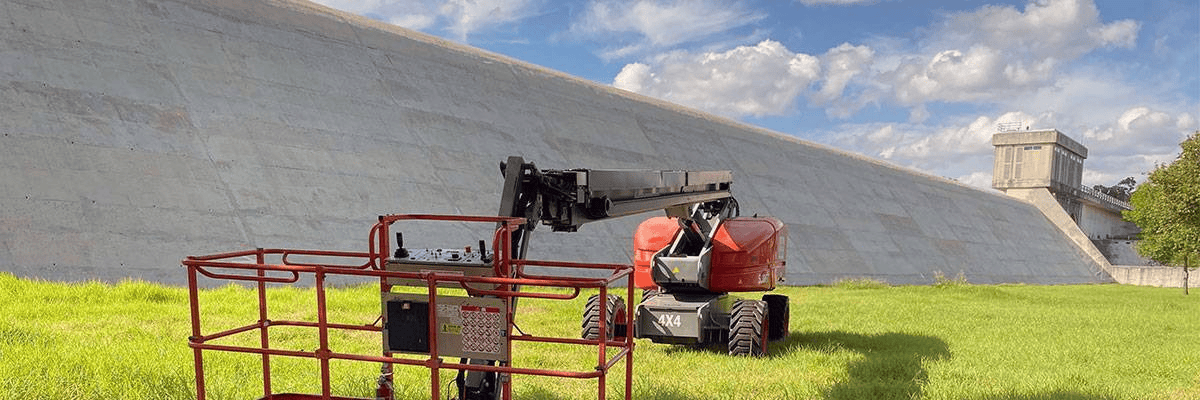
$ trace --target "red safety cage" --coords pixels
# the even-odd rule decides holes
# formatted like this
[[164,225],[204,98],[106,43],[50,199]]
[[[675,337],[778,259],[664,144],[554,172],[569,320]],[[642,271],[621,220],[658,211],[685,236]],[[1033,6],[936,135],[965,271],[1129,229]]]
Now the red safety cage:
[[[634,342],[631,333],[609,339],[611,327],[600,317],[598,340],[513,334],[513,318],[518,298],[569,300],[577,298],[582,289],[598,289],[600,298],[623,285],[627,298],[633,299],[632,265],[600,264],[514,259],[511,253],[512,233],[525,223],[525,218],[439,215],[382,215],[369,233],[369,252],[269,249],[259,249],[202,256],[189,256],[181,262],[187,269],[192,333],[188,340],[194,354],[197,399],[206,400],[204,351],[219,351],[256,354],[261,355],[263,399],[351,399],[331,394],[330,360],[345,360],[383,363],[383,372],[377,397],[391,399],[391,366],[404,365],[428,368],[430,372],[430,399],[440,399],[440,372],[445,369],[492,372],[504,375],[529,375],[598,380],[598,399],[604,399],[608,372],[621,361],[625,362],[624,399],[631,399]],[[503,341],[510,355],[513,341],[539,342],[597,347],[595,367],[584,371],[565,371],[513,366],[511,362],[494,365],[447,363],[440,357],[437,333],[439,286],[459,285],[471,296],[488,296],[501,300],[508,320]],[[379,332],[382,339],[383,327],[374,323],[362,324],[329,321],[326,300],[327,280],[335,275],[379,278],[381,294],[391,292],[390,279],[418,280],[425,283],[425,299],[429,305],[429,352],[425,358],[400,358],[388,350],[377,354],[361,354],[342,352],[330,346],[330,332],[339,330]],[[480,277],[428,272],[385,271],[384,264],[391,253],[388,231],[391,224],[406,220],[496,223],[492,244],[495,277]],[[206,333],[202,330],[198,283],[201,276],[217,280],[257,283],[258,320],[236,328]],[[296,284],[310,276],[316,293],[316,322],[273,319],[269,317],[267,300],[268,284]],[[317,359],[320,372],[321,394],[274,393],[271,381],[273,356]],[[314,351],[299,351],[271,348],[270,329],[283,326],[316,329],[319,345]],[[607,270],[611,274],[600,278],[527,274],[525,266],[553,267],[557,269]],[[236,335],[257,333],[259,346],[214,343]],[[504,400],[512,397],[512,379],[501,379],[500,390]],[[531,292],[528,288],[566,288],[566,292]],[[625,315],[633,315],[633,301],[626,304]],[[600,314],[606,316],[605,302],[600,301]],[[322,258],[343,263],[311,262]],[[362,260],[361,264],[344,264],[348,260]],[[382,310],[378,322],[385,319]]]

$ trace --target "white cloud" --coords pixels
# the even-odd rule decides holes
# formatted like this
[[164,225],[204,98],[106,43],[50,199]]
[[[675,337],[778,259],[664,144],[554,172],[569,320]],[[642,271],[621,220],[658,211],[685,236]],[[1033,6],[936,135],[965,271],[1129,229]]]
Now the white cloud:
[[404,14],[402,15],[396,15],[389,18],[388,23],[414,30],[425,30],[434,26],[437,22],[437,18],[431,15],[413,14]]
[[1179,116],[1176,122],[1176,128],[1183,132],[1196,129],[1198,124],[1195,117],[1188,113],[1184,113]]
[[1117,126],[1124,131],[1129,131],[1133,129],[1143,129],[1147,127],[1165,127],[1170,125],[1171,117],[1165,113],[1153,111],[1146,107],[1135,107],[1128,110],[1118,118]]
[[837,47],[832,48],[820,57],[823,70],[825,74],[820,90],[809,97],[816,105],[833,105],[829,114],[843,117],[849,116],[850,108],[839,102],[842,98],[846,87],[852,79],[861,74],[871,65],[874,55],[874,50],[866,46],[857,46],[844,43]]
[[896,100],[902,105],[911,106],[919,105],[933,100],[956,101],[974,101],[993,94],[990,90],[1002,84],[1004,66],[1000,60],[1000,55],[996,50],[986,47],[978,46],[972,48],[965,53],[958,50],[946,50],[938,53],[924,66],[913,63],[901,66],[897,71],[883,75],[884,80],[889,81]]
[[1179,144],[1186,135],[1197,128],[1195,118],[1189,113],[1172,114],[1161,110],[1156,110],[1146,106],[1135,106],[1124,111],[1116,120],[1104,125],[1093,127],[1083,132],[1083,136],[1094,146],[1106,149],[1105,154],[1114,155],[1126,155],[1168,152]]
[[[996,131],[997,123],[1005,121],[1034,121],[1038,119],[1022,113],[1009,112],[994,119],[986,116],[979,116],[965,125],[947,126],[933,129],[933,133],[917,131],[911,131],[901,141],[886,143],[887,147],[881,151],[891,155],[887,158],[899,160],[914,165],[920,165],[924,168],[935,168],[936,160],[990,155],[993,150],[989,140]],[[919,125],[912,128],[930,129]]]
[[638,63],[626,64],[614,79],[613,86],[626,90],[639,93],[645,93],[651,90],[650,86],[655,84],[659,79],[649,65]]
[[1136,44],[1137,33],[1140,29],[1140,24],[1132,20],[1121,20],[1097,28],[1089,29],[1089,36],[1097,40],[1101,43],[1107,46],[1114,46],[1126,48],[1133,48]]
[[483,29],[515,22],[536,14],[535,2],[531,0],[449,0],[439,8],[439,14],[450,21],[449,30],[457,35],[464,41],[471,32]]
[[992,182],[993,176],[991,171],[977,171],[954,178],[961,183],[972,186],[987,189],[992,187]]
[[820,64],[816,57],[792,52],[778,42],[767,40],[753,46],[741,46],[725,52],[708,52],[695,54],[684,51],[677,51],[658,56],[650,63],[633,63],[624,67],[614,80],[614,86],[719,114],[730,116],[747,116],[782,115],[791,111],[797,97],[820,76]]
[[464,42],[473,33],[516,22],[534,15],[538,12],[539,0],[451,0],[445,1],[419,0],[313,0],[330,7],[383,20],[396,25],[415,30],[428,30],[440,27]]
[[752,12],[739,3],[715,0],[638,0],[631,2],[621,2],[609,0],[592,0],[580,19],[572,23],[569,31],[583,37],[593,37],[605,41],[621,41],[622,36],[627,36],[624,45],[604,50],[600,57],[607,59],[615,59],[667,48],[728,32],[734,29],[751,24],[765,18],[764,14]]
[[1130,20],[1103,23],[1092,0],[1052,0],[1027,3],[1023,11],[1011,6],[985,6],[974,11],[947,15],[941,26],[919,41],[917,51],[907,54],[902,50],[892,56],[899,61],[894,69],[883,71],[878,75],[879,82],[897,104],[911,106],[937,101],[968,102],[990,102],[1053,83],[1063,64],[1095,50],[1108,47],[1133,47],[1141,24]]
[[847,43],[829,50],[822,57],[825,74],[821,91],[808,95],[812,104],[825,107],[829,116],[847,119],[869,104],[892,104],[912,108],[911,121],[920,122],[929,116],[923,105],[939,102],[997,103],[1057,84],[1064,76],[1063,69],[1081,56],[1105,48],[1130,48],[1135,45],[1140,24],[1132,19],[1103,23],[1092,0],[1046,0],[1029,2],[1023,10],[1010,6],[984,6],[973,11],[947,14],[913,39],[875,38],[868,44],[852,45]]
[[928,44],[935,48],[959,48],[974,45],[983,45],[1016,55],[1025,55],[1038,59],[1053,57],[1061,59],[1072,59],[1098,48],[1114,46],[1121,47],[1132,47],[1141,25],[1134,21],[1122,20],[1106,24],[1101,22],[1099,12],[1092,0],[1043,0],[1028,2],[1022,11],[1015,7],[990,5],[974,11],[947,15],[944,27],[931,33]]

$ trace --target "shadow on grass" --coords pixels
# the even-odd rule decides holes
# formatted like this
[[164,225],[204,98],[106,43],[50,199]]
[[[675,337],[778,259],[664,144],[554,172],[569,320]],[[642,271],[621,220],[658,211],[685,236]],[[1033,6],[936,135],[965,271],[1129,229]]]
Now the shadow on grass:
[[888,333],[868,335],[835,331],[829,332],[795,333],[779,344],[782,352],[795,348],[826,353],[833,353],[843,350],[861,353],[863,358],[852,362],[848,365],[849,379],[837,383],[826,391],[826,398],[831,400],[856,399],[913,399],[922,397],[923,385],[929,379],[923,363],[951,358],[947,343],[936,337],[897,333]]
[[[896,333],[866,335],[836,331],[792,334],[785,342],[779,344],[781,353],[795,348],[826,353],[832,353],[842,350],[854,351],[863,355],[862,359],[852,362],[848,365],[849,379],[834,385],[826,391],[825,398],[831,400],[882,399],[919,399],[923,397],[923,387],[929,378],[924,365],[929,362],[951,359],[951,354],[947,344],[937,337]],[[982,397],[981,400],[1109,400],[1105,397],[1067,391],[1055,391],[1039,394],[1003,395]]]

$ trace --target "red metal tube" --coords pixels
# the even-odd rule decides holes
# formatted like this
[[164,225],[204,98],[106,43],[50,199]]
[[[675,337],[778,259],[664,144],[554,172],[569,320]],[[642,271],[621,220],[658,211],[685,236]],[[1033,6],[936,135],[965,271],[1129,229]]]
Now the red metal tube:
[[[492,372],[525,375],[530,375],[578,379],[586,379],[595,378],[600,375],[601,371],[570,372],[534,369],[483,365],[451,363],[440,363],[440,369],[445,369]],[[329,358],[336,359],[389,363],[422,366],[428,366],[430,362],[426,359],[408,359],[338,353],[332,353]],[[272,354],[279,354],[273,350]],[[309,353],[307,357],[313,357]]]
[[628,264],[603,264],[585,263],[561,261],[539,260],[516,259],[518,260],[512,260],[513,265],[524,266],[528,265],[585,269],[602,269],[618,271],[628,269],[632,269],[632,266]]
[[320,358],[316,352],[308,352],[288,350],[270,349],[229,345],[199,344],[194,344],[191,346],[195,349],[221,351],[254,354],[267,354],[279,356],[285,356],[303,358]]
[[[353,330],[368,331],[381,332],[382,328],[377,326],[369,325],[338,324],[334,323],[327,323],[326,326],[332,329],[338,329]],[[287,326],[310,327],[315,327],[319,326],[316,322],[298,321],[276,320],[271,322],[270,320],[271,326]]]
[[[511,340],[518,341],[544,343],[566,344],[581,345],[595,345],[598,343],[594,340],[563,338],[539,337],[531,335],[515,335],[510,337]],[[620,342],[611,342],[610,344],[617,344]]]
[[188,261],[203,261],[210,260],[231,258],[247,256],[252,256],[258,254],[258,250],[243,250],[241,251],[229,252],[200,256],[189,256],[184,259],[184,265],[188,265]]
[[200,336],[194,336],[193,343],[202,343],[230,336],[236,334],[261,328],[261,323],[253,323],[251,324],[234,328],[208,335]]
[[378,249],[372,249],[372,260],[377,263],[377,269],[382,270],[391,251],[389,243],[389,227],[392,222],[385,222],[385,217],[381,216],[379,218],[380,221],[372,232],[377,231]]
[[634,279],[633,275],[627,275],[626,278],[627,299],[629,299],[626,306],[627,310],[626,316],[627,328],[625,338],[625,347],[627,351],[625,355],[626,364],[625,389],[625,400],[631,400],[632,390],[633,357],[635,344],[633,337],[634,322],[633,318],[634,314],[634,304],[632,300],[634,295]]
[[327,319],[326,304],[324,281],[325,281],[325,273],[321,267],[318,267],[316,272],[315,283],[317,302],[319,348],[316,353],[320,363],[322,395],[325,399],[329,399],[331,395],[331,387],[329,367],[329,355],[331,352],[329,348]]
[[194,346],[197,340],[202,340],[199,315],[199,307],[196,268],[191,266],[187,267],[188,274],[189,296],[190,310],[191,316],[192,334],[189,340],[189,345],[193,346],[194,363],[197,393],[197,400],[205,400],[205,385],[202,358],[202,350]]
[[618,352],[613,356],[604,362],[602,370],[606,372],[612,368],[618,362],[631,350],[622,346]]
[[598,386],[599,398],[604,399],[606,386],[605,378],[607,374],[607,370],[605,367],[605,358],[607,354],[607,330],[606,315],[608,315],[606,310],[607,306],[607,287],[601,287],[599,293],[599,317],[598,348],[598,360],[596,370],[601,373],[598,377]]
[[[259,313],[260,337],[260,344],[263,349],[269,349],[269,331],[268,333],[269,322],[267,314],[266,293],[266,282],[260,280],[257,285]],[[271,388],[270,359],[268,354],[262,354],[262,374],[264,397],[269,396],[272,392]],[[260,248],[256,258],[258,264],[265,264],[265,255]],[[265,278],[266,270],[258,269],[257,276],[261,278]]]
[[[292,278],[270,277],[264,277],[244,275],[224,274],[211,272],[201,267],[197,267],[197,271],[207,277],[214,279],[236,280],[245,281],[280,283],[294,283],[298,281],[299,275],[297,271],[286,271],[292,274]],[[224,265],[215,265],[218,264],[228,264],[226,263],[213,263],[209,262],[204,264],[213,264],[211,266],[222,268],[241,268],[239,267]],[[242,268],[245,269],[253,269],[251,268]]]
[[487,216],[457,215],[425,214],[392,214],[379,217],[381,223],[388,224],[403,220],[451,221],[472,222],[501,223],[508,225],[518,225],[526,223],[526,219],[521,217]]
[[[535,293],[504,290],[492,290],[468,288],[468,292],[472,295],[495,296],[505,298],[533,298],[542,299],[569,300],[577,297],[580,290],[579,288],[573,288],[573,294],[567,294]],[[468,286],[464,284],[463,286]]]

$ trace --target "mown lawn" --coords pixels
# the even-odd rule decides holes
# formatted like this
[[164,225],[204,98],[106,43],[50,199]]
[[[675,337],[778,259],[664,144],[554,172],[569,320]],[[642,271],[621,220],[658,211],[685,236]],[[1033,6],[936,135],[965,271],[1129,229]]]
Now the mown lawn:
[[[1200,295],[1183,296],[1181,290],[1110,285],[1050,286],[980,286],[945,282],[941,285],[892,287],[859,281],[828,287],[786,288],[778,292],[791,296],[791,337],[772,346],[767,358],[726,357],[721,349],[690,349],[639,341],[635,354],[635,399],[920,399],[1017,400],[1200,399]],[[137,282],[69,284],[24,280],[0,272],[0,399],[194,399],[193,357],[185,342],[190,330],[186,289]],[[260,365],[256,356],[208,352],[206,358],[210,399],[253,399],[261,396]],[[202,292],[205,334],[256,320],[255,291],[229,286]],[[577,336],[583,298],[568,302],[522,301],[517,323],[526,332],[543,335]],[[585,371],[595,360],[594,350],[557,345],[519,344],[515,365]],[[372,323],[380,308],[377,288],[368,285],[331,290],[329,297],[334,322]],[[595,399],[595,382],[518,376],[513,380],[516,399]],[[315,361],[274,357],[273,362],[275,391],[318,393]],[[334,394],[367,397],[372,396],[378,364],[334,363]],[[271,318],[313,320],[314,290],[278,288],[270,290]],[[421,368],[397,367],[398,398],[428,398],[428,374]],[[271,341],[280,348],[312,351],[317,339],[307,330],[274,328]],[[331,339],[336,351],[372,353],[380,347],[376,334],[338,334]],[[622,383],[612,378],[609,398],[616,398]]]

